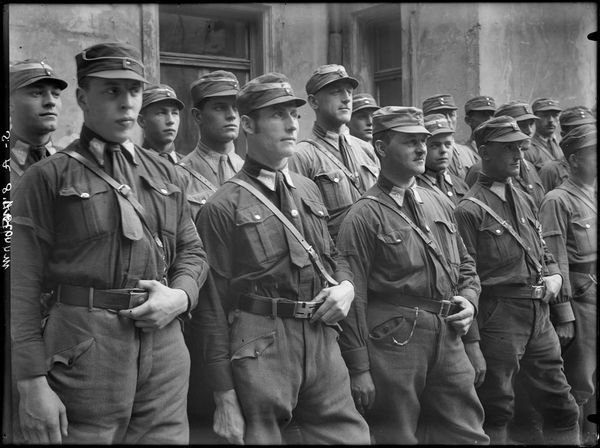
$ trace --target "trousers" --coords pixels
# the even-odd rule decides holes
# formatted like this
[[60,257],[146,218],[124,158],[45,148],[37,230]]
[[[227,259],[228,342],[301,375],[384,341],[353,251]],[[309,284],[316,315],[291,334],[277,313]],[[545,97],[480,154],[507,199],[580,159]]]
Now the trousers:
[[514,384],[517,373],[522,370],[522,379],[529,392],[533,404],[544,420],[543,427],[545,443],[578,444],[578,407],[572,395],[564,373],[558,337],[549,319],[549,305],[539,300],[516,299],[481,296],[478,320],[481,340],[480,346],[487,363],[487,370],[484,382],[477,391],[484,408],[486,417],[484,427],[491,439],[491,443],[503,444],[507,442],[507,425],[513,416],[515,395]]
[[245,444],[281,444],[288,441],[284,438],[286,433],[294,434],[294,442],[305,444],[368,444],[370,440],[368,425],[356,409],[351,395],[349,375],[337,342],[338,331],[319,322],[312,324],[306,319],[275,318],[234,310],[231,317],[230,337],[232,370],[236,391],[246,423]]
[[483,410],[474,388],[474,370],[467,356],[461,339],[450,325],[441,317],[428,312],[385,304],[378,302],[374,304],[369,303],[367,314],[367,324],[370,332],[368,345],[371,373],[375,387],[376,396],[373,407],[367,417],[376,444],[488,444],[489,440],[482,428],[484,417]]
[[56,304],[51,310],[43,335],[49,369],[48,382],[65,406],[68,420],[68,436],[62,442],[69,444],[187,444],[189,440],[189,427],[186,410],[190,360],[183,338],[181,323],[176,319],[162,329],[150,332],[143,332],[135,327],[132,320],[119,316],[112,311]]

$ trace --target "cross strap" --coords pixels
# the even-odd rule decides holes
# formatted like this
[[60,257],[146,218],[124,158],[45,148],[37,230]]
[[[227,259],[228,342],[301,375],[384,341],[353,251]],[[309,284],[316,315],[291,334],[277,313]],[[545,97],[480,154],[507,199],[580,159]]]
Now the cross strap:
[[581,200],[584,204],[588,206],[594,213],[597,213],[597,206],[584,195],[586,194],[578,195],[576,194],[572,191],[562,185],[562,184],[555,188],[560,189],[567,192],[568,193],[574,197]]
[[191,175],[196,179],[206,186],[209,190],[214,192],[217,191],[217,187],[206,178],[183,162],[182,163],[181,161],[176,163],[176,164],[184,169]]
[[353,185],[356,189],[361,195],[364,193],[361,189],[355,176],[349,170],[342,162],[329,151],[324,148],[316,141],[312,139],[306,139],[301,142],[306,142],[311,144],[314,146],[340,169],[344,174],[350,181],[351,185]]
[[357,202],[361,200],[372,200],[384,206],[401,217],[405,221],[409,224],[409,225],[423,241],[428,249],[431,251],[446,273],[451,283],[453,290],[453,295],[458,292],[458,288],[453,276],[447,260],[434,239],[428,237],[419,226],[414,223],[404,212],[397,207],[387,203],[376,196],[369,195],[365,195],[359,198]]
[[531,253],[531,248],[525,242],[516,232],[509,222],[501,217],[487,205],[478,199],[473,197],[464,198],[478,205],[485,211],[509,232],[509,233],[517,242],[522,248],[529,259],[531,260],[541,278],[543,268],[540,262],[536,259],[535,259]]
[[335,286],[339,284],[326,270],[322,263],[318,254],[311,245],[307,242],[299,231],[277,207],[265,196],[256,188],[244,180],[237,178],[231,178],[226,182],[234,183],[247,190],[253,195],[275,215],[281,222],[284,226],[304,248],[308,254],[311,261],[321,275],[330,285]]
[[451,206],[453,210],[457,207],[456,206],[452,200],[439,188],[435,185],[433,183],[425,174],[420,174],[416,177],[426,183],[431,188],[437,192],[441,192],[440,196],[443,197],[446,202]]

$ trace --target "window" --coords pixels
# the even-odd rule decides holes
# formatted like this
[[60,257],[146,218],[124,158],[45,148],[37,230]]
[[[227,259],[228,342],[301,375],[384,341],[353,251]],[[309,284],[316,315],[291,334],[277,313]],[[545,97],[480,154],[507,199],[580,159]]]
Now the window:
[[[192,104],[189,88],[190,84],[201,75],[216,70],[227,70],[236,75],[241,86],[253,77],[264,71],[264,61],[262,47],[264,36],[264,7],[251,5],[183,4],[160,4],[159,9],[160,70],[161,83],[168,84],[174,88],[179,98],[187,105],[182,115],[179,131],[175,144],[179,153],[186,154],[193,150],[199,138],[198,129],[191,114]],[[241,131],[236,145],[236,151],[243,156],[245,152],[245,142]]]

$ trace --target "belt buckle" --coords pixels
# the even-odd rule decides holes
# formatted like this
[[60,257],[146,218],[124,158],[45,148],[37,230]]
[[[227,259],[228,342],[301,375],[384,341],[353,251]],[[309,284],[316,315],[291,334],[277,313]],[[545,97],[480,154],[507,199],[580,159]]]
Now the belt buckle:
[[293,318],[307,319],[311,318],[316,310],[318,309],[319,302],[297,302],[294,311]]
[[545,294],[545,285],[533,285],[532,288],[532,298],[539,299],[543,298]]
[[447,317],[449,314],[452,303],[450,300],[441,300],[441,306],[439,311],[438,314],[439,315],[443,317]]
[[135,288],[128,291],[129,295],[129,300],[128,309],[137,307],[142,304],[148,299],[148,295],[147,291],[142,289]]

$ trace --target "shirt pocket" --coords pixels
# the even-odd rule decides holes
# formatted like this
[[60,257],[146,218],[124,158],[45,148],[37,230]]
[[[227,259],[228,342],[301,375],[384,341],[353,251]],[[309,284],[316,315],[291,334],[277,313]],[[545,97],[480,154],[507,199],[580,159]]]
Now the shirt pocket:
[[322,202],[303,198],[301,200],[304,207],[311,219],[303,223],[305,238],[309,240],[315,247],[318,253],[330,256],[331,248],[329,243],[330,237],[327,226],[329,215],[326,208]]
[[181,190],[177,185],[167,182],[161,179],[152,178],[142,175],[141,178],[145,187],[147,199],[144,203],[146,211],[146,215],[156,227],[156,231],[162,236],[170,239],[174,239],[177,232],[179,214],[178,211],[178,200]]
[[352,205],[353,199],[351,189],[354,188],[345,174],[341,170],[319,173],[315,178],[315,182],[319,188],[323,197],[324,202],[328,209],[332,211],[338,211],[346,208]]
[[507,265],[512,263],[521,257],[522,251],[510,233],[501,225],[495,221],[490,223],[484,223],[480,229],[480,237],[478,254],[482,255],[483,260],[477,260],[478,263],[483,262],[491,266],[496,265]]
[[588,217],[578,217],[577,219],[573,219],[572,223],[573,223],[572,227],[573,235],[576,245],[578,255],[586,255],[596,251],[597,237],[596,233],[597,223],[597,218],[593,215]]
[[424,268],[424,260],[422,244],[414,239],[419,237],[414,235],[411,229],[396,229],[377,234],[377,241],[376,260],[382,260],[378,264],[383,267],[387,277],[391,280],[396,280],[404,275]]
[[437,227],[439,235],[439,244],[442,246],[444,254],[449,263],[456,266],[460,265],[460,256],[457,243],[457,229],[455,224],[450,221],[442,219],[434,219],[435,223]]
[[255,267],[281,258],[288,252],[288,248],[284,232],[283,225],[275,215],[265,206],[261,204],[254,204],[237,210],[235,216],[235,222],[238,233],[234,247],[240,256],[237,261],[242,264]]
[[188,193],[186,197],[190,206],[193,221],[196,222],[196,218],[201,209],[206,203],[207,201],[214,192],[209,190],[204,191],[191,193]]
[[114,212],[117,208],[115,192],[108,184],[90,181],[73,183],[62,186],[58,192],[58,204],[56,208],[56,232],[58,241],[81,242],[100,238],[113,231],[118,224],[119,214]]

